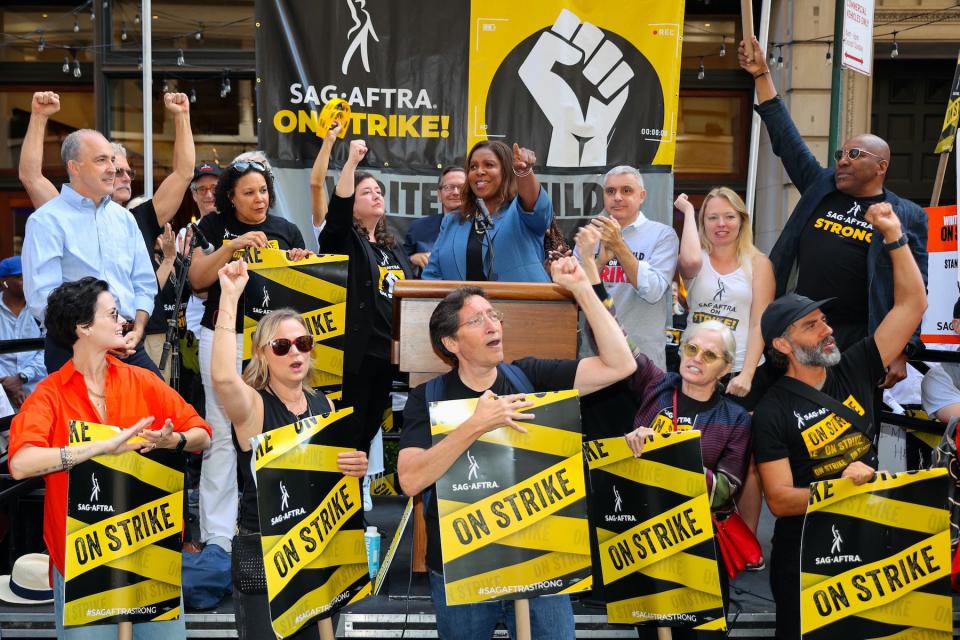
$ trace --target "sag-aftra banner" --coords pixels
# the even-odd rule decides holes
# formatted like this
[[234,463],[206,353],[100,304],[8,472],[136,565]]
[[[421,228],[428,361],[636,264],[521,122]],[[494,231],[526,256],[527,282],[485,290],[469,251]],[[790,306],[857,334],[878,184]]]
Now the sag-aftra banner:
[[[536,596],[583,591],[590,588],[590,558],[578,393],[574,390],[526,395],[535,404],[527,410],[536,415],[536,423],[522,422],[527,434],[506,427],[494,430],[477,439],[436,483],[447,604],[465,604],[490,600],[531,598]],[[474,413],[477,399],[430,403],[430,416],[434,447]]]

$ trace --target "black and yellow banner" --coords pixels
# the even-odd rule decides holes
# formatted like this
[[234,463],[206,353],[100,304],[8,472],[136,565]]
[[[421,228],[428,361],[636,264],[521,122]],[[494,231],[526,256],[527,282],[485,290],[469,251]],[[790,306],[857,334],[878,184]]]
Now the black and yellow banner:
[[726,629],[710,508],[700,449],[700,431],[689,430],[681,432],[657,434],[645,443],[642,458],[636,458],[623,437],[590,441],[583,446],[590,471],[591,501],[591,524],[595,530],[609,622],[631,624],[654,623],[658,626],[689,627],[705,631],[720,631]]
[[930,640],[949,640],[952,636],[952,601],[950,593],[950,570],[951,566],[949,516],[946,507],[948,477],[945,468],[896,474],[878,473],[875,479],[858,487],[848,478],[811,483],[811,496],[804,524],[801,554],[801,626],[804,639],[821,640],[840,638],[922,638]]
[[344,476],[337,467],[337,454],[355,450],[347,444],[353,442],[352,421],[346,418],[354,410],[347,408],[328,414],[311,417],[253,437],[259,514],[266,579],[273,629],[282,638],[289,637],[305,626],[333,615],[359,593],[370,590],[363,530],[362,499],[358,478]]
[[243,294],[244,322],[243,359],[245,367],[250,357],[252,334],[259,320],[274,309],[292,308],[300,312],[316,341],[313,352],[314,375],[311,385],[324,391],[334,400],[339,399],[339,391],[342,384],[343,356],[346,334],[346,284],[348,269],[348,257],[340,255],[321,255],[291,263],[283,250],[248,248],[242,254],[248,265],[250,277]]
[[380,475],[375,477],[371,480],[370,489],[371,495],[376,496],[396,496],[400,495],[399,484],[396,472],[393,473]]
[[[436,483],[447,604],[451,605],[584,591],[590,588],[590,560],[579,402],[576,390],[528,395],[535,405],[526,411],[536,414],[536,423],[522,423],[528,434],[504,427],[486,434],[473,443]],[[431,403],[430,414],[434,447],[474,412],[477,399]]]
[[948,153],[953,149],[957,132],[958,124],[960,121],[960,54],[958,54],[957,66],[951,87],[951,90],[943,124],[941,133],[935,148],[935,154]]
[[[181,578],[181,536],[183,528],[183,457],[170,450],[156,450],[147,455],[131,452],[115,455],[101,455],[77,465],[70,470],[67,505],[64,626],[172,620],[180,616]],[[112,438],[120,431],[117,427],[72,420],[69,427],[69,445],[74,446]],[[142,438],[131,438],[130,443],[143,442]]]

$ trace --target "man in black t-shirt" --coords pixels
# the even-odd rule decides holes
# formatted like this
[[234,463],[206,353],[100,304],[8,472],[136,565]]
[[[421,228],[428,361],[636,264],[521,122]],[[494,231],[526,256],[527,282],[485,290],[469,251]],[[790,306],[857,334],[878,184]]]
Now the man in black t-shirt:
[[[891,261],[880,238],[863,214],[876,202],[889,203],[900,222],[905,239],[925,280],[927,271],[927,215],[918,205],[898,196],[884,187],[891,160],[890,148],[884,140],[872,134],[857,135],[844,142],[835,154],[836,167],[826,168],[821,165],[800,134],[774,84],[762,50],[754,38],[752,56],[748,58],[744,44],[739,49],[739,64],[754,77],[758,103],[756,108],[770,136],[772,150],[782,161],[784,168],[801,195],[770,254],[776,276],[777,296],[790,291],[815,299],[831,296],[836,298],[823,308],[830,317],[838,346],[844,350],[874,332],[894,303]],[[889,363],[889,372],[881,386],[888,389],[906,376],[906,353],[901,353]],[[919,348],[919,321],[910,347]]]
[[[430,320],[430,337],[436,351],[455,366],[443,379],[443,400],[479,398],[474,414],[445,437],[437,446],[432,446],[425,383],[411,391],[406,406],[398,462],[398,475],[405,494],[413,495],[429,489],[454,464],[481,435],[504,427],[524,431],[516,422],[535,418],[523,411],[531,406],[498,368],[503,359],[501,314],[495,310],[478,287],[465,287],[451,292],[435,309]],[[595,294],[581,267],[573,257],[556,261],[551,267],[553,281],[570,291],[581,308],[595,336],[599,355],[581,360],[542,360],[527,357],[515,362],[538,392],[576,388],[582,396],[597,391],[631,374],[637,367],[620,327]],[[498,621],[502,620],[510,627],[514,621],[503,602],[495,602],[447,607],[444,592],[437,499],[427,499],[427,554],[432,594],[440,638],[490,638]],[[534,598],[530,604],[532,636],[541,640],[574,638],[574,624],[568,595]]]
[[[771,387],[756,407],[753,418],[754,455],[770,510],[776,517],[771,558],[771,585],[777,608],[777,639],[800,638],[800,548],[803,519],[809,499],[809,483],[845,477],[860,485],[873,477],[878,461],[873,441],[878,425],[874,414],[873,391],[886,366],[900,354],[921,319],[927,304],[921,273],[902,236],[900,222],[889,203],[872,204],[863,218],[883,237],[892,266],[894,304],[874,333],[841,352],[821,309],[830,299],[815,301],[792,293],[775,300],[764,312],[760,325],[770,360],[786,362],[786,375]],[[833,402],[841,403],[861,417],[853,423],[842,416],[854,417]],[[831,397],[819,403],[807,397],[811,394]]]

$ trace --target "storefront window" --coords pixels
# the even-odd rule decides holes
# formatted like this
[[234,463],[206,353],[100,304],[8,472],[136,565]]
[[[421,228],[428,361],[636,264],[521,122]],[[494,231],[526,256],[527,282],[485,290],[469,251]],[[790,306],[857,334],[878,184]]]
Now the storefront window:
[[678,174],[691,174],[684,177],[713,176],[735,179],[746,174],[746,150],[745,141],[748,137],[746,129],[750,120],[745,116],[747,95],[739,92],[711,91],[681,92],[678,122],[678,133],[674,171]]

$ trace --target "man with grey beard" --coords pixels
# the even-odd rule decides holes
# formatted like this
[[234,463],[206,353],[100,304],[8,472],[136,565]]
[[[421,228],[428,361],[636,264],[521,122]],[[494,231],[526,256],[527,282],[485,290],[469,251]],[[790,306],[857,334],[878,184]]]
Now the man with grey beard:
[[881,234],[892,265],[893,283],[893,306],[873,333],[840,354],[832,330],[820,308],[833,298],[815,301],[797,294],[787,294],[769,305],[761,318],[761,330],[770,360],[787,368],[785,374],[758,403],[753,418],[754,455],[769,508],[776,518],[771,559],[771,585],[777,608],[777,639],[800,639],[800,545],[803,520],[810,494],[810,482],[847,477],[859,485],[873,478],[878,461],[874,440],[878,425],[874,411],[873,393],[887,366],[898,356],[922,319],[927,303],[923,278],[902,231],[900,221],[889,202],[872,203],[864,217]]

